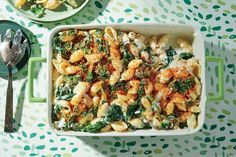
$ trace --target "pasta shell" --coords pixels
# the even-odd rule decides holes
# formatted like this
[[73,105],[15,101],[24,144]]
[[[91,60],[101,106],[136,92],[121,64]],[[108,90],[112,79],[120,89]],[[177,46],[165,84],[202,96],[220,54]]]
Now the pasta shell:
[[57,100],[56,99],[55,104],[65,107],[70,107],[70,105],[68,101],[64,100]]
[[139,55],[139,51],[138,47],[133,44],[129,44],[129,52],[131,52],[131,54],[132,54],[136,57],[140,56]]
[[132,118],[129,122],[130,124],[136,128],[143,128],[144,126],[144,124],[142,120],[137,118],[133,119]]
[[139,67],[142,62],[142,60],[140,59],[133,59],[135,60],[131,60],[128,65],[128,69],[135,69]]
[[106,92],[102,89],[101,101],[102,100],[107,100],[107,96],[108,96]]
[[162,70],[159,76],[160,80],[159,79],[160,83],[166,83],[173,77],[173,73],[172,73],[171,69],[166,69]]
[[140,84],[140,81],[138,80],[131,80],[129,83],[131,87],[128,91],[128,94],[133,94],[131,95],[137,94],[138,89]]
[[110,55],[112,59],[115,59],[120,60],[120,53],[118,49],[116,48],[111,48],[110,46]]
[[63,76],[61,75],[55,80],[54,85],[56,87],[58,87],[63,84],[64,80]]
[[176,105],[179,110],[186,111],[186,104],[184,103],[177,103]]
[[79,82],[75,87],[73,92],[76,94],[81,95],[85,94],[89,89],[89,87],[90,87],[88,82]]
[[161,48],[164,48],[167,44],[169,40],[170,35],[166,34],[162,35],[158,42],[158,46]]
[[136,36],[136,33],[131,31],[131,32],[128,33],[128,37],[132,40],[134,40]]
[[127,34],[125,33],[122,38],[123,43],[126,45],[130,43],[130,40]]
[[159,94],[161,94],[159,96],[165,97],[171,94],[172,92],[170,88],[168,87],[164,87],[160,90]]
[[89,95],[85,94],[83,96],[83,101],[82,99],[83,104],[84,104],[88,107],[86,108],[90,108],[93,104],[92,105],[92,100]]
[[54,69],[53,67],[52,80],[55,81],[60,75],[55,67]]
[[153,86],[151,82],[150,81],[146,82],[146,84],[144,86],[145,94],[149,95],[150,94],[151,94],[153,90]]
[[153,119],[153,111],[151,109],[147,109],[141,113],[143,114],[141,115],[145,116],[145,118],[149,121]]
[[153,53],[151,54],[158,55],[160,56],[158,57],[162,60],[164,60],[167,56],[166,55],[166,51],[162,48],[157,48],[151,52]]
[[134,40],[135,46],[136,44],[139,51],[145,49],[146,47],[145,43],[141,40],[140,39],[136,39]]
[[187,120],[187,119],[191,114],[191,112],[184,112],[180,115],[180,119],[179,117],[181,123],[185,123]]
[[74,106],[78,105],[81,101],[82,99],[82,95],[74,95],[71,100],[70,103],[70,104]]
[[128,97],[125,95],[117,93],[117,99],[125,102],[126,101],[128,100]]
[[21,8],[26,2],[26,0],[15,0],[15,5],[17,8]]
[[147,62],[149,59],[149,55],[147,51],[141,51],[141,59],[142,59]]
[[99,62],[102,58],[102,54],[100,53],[96,53],[98,54],[93,54],[85,55],[85,57],[87,61],[88,62],[92,64]]
[[57,61],[59,60],[53,59],[52,62],[55,69],[59,72],[59,64],[62,62]]
[[153,118],[152,122],[152,126],[155,128],[159,128],[161,125],[160,121],[158,120],[159,119]]
[[47,9],[52,10],[56,9],[60,4],[61,3],[57,0],[48,0],[47,3],[44,3],[44,7]]
[[198,106],[191,106],[188,108],[188,112],[189,111],[193,113],[200,113],[201,111],[200,107]]
[[120,78],[121,81],[124,80],[126,81],[132,79],[133,75],[134,77],[134,71],[135,73],[134,69],[129,69],[125,71],[124,71],[121,76],[121,80]]
[[192,59],[188,59],[187,62],[187,68],[188,72],[194,75],[195,76],[200,78],[201,76],[201,66],[199,64],[198,60],[194,58],[190,58]]
[[107,132],[111,130],[111,125],[109,124],[107,125],[101,129],[101,132]]
[[110,85],[114,85],[120,78],[120,73],[118,71],[114,71],[111,75],[110,80]]
[[57,69],[60,74],[66,74],[66,73],[65,69],[70,66],[70,63],[65,60],[62,61],[62,62],[58,64],[59,63],[54,60],[53,62],[55,67],[56,69],[57,67]]
[[97,117],[99,117],[100,118],[105,116],[109,109],[108,103],[105,103],[100,106],[99,107],[97,113]]
[[197,122],[196,118],[194,114],[191,114],[191,115],[187,117],[187,122],[188,128],[193,129],[197,126]]
[[96,95],[96,93],[102,89],[102,87],[103,81],[100,81],[96,82],[91,86],[90,93],[92,95]]
[[169,102],[166,107],[166,114],[169,115],[173,113],[174,109],[174,103],[173,102]]
[[136,34],[135,40],[136,39],[137,39],[142,42],[146,44],[146,42],[147,38],[143,35],[141,34]]
[[114,100],[109,104],[114,105],[115,104],[121,106],[127,106],[127,104],[125,103],[126,102],[120,99],[116,99]]
[[94,96],[92,100],[93,104],[95,107],[99,105],[100,98],[98,96]]
[[113,59],[112,60],[112,66],[117,70],[115,71],[121,72],[122,70],[122,64],[121,60]]
[[68,75],[74,74],[78,73],[81,69],[80,67],[76,66],[69,66],[65,68],[65,74]]
[[196,93],[198,96],[201,95],[201,84],[198,78],[194,77],[196,78],[194,78],[195,84],[194,88]]
[[151,111],[151,103],[147,97],[142,97],[141,100],[142,105],[147,109],[150,109]]
[[182,38],[178,38],[177,41],[177,43],[180,47],[181,48],[186,51],[191,52],[193,52],[193,50],[192,46],[189,41],[186,40]]
[[105,30],[105,35],[104,35],[106,40],[110,43],[109,44],[113,43],[114,42],[118,42],[117,33],[115,29],[111,27],[106,27]]
[[149,39],[149,44],[152,50],[155,50],[157,47],[158,46],[157,41],[157,37],[156,36],[152,36],[150,40]]
[[115,131],[122,132],[126,130],[127,130],[128,127],[126,123],[122,121],[116,121],[118,122],[113,122],[111,125],[111,126]]
[[70,60],[68,60],[72,63],[78,62],[79,61],[83,58],[85,54],[84,55],[84,51],[80,50],[78,50],[73,53],[72,54],[70,57]]
[[198,97],[194,90],[189,90],[189,92],[188,93],[191,99],[192,100],[196,100]]

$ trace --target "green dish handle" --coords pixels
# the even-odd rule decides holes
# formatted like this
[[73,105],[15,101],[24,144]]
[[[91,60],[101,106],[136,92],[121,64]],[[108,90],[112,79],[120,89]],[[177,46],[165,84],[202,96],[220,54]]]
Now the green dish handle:
[[219,91],[218,95],[208,96],[207,95],[207,100],[210,101],[220,101],[224,99],[224,62],[222,58],[216,57],[208,57],[210,56],[206,57],[206,61],[209,62],[216,62],[218,66],[218,87]]
[[29,102],[42,102],[42,103],[46,102],[46,98],[40,98],[34,97],[34,90],[33,79],[34,74],[33,70],[34,66],[33,67],[34,63],[39,62],[46,62],[46,58],[38,57],[33,57],[29,59],[28,73],[29,87]]

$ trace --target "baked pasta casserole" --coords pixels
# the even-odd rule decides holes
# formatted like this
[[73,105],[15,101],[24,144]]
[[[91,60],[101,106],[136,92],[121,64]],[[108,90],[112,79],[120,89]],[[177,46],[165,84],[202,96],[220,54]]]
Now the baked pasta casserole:
[[149,129],[153,128],[159,130],[182,129],[186,128],[193,129],[198,126],[198,115],[201,111],[199,106],[201,91],[201,82],[200,78],[201,68],[198,60],[194,57],[192,45],[190,40],[184,37],[178,37],[167,34],[148,36],[131,31],[116,30],[110,26],[104,29],[82,30],[78,29],[64,30],[57,33],[53,38],[53,85],[52,120],[53,124],[56,129],[67,131],[99,132],[116,131],[120,132],[131,131],[139,129]]

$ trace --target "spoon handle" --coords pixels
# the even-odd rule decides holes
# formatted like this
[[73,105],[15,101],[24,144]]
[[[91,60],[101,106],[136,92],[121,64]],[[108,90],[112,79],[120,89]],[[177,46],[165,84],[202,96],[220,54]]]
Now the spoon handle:
[[13,128],[13,95],[12,78],[12,65],[8,65],[8,85],[7,92],[6,107],[5,118],[5,122],[4,131],[10,133],[14,131]]

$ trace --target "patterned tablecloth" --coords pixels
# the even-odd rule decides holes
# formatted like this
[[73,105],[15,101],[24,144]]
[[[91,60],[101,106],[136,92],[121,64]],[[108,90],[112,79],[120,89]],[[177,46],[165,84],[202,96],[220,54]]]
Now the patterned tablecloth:
[[[171,156],[213,156],[217,157],[222,156],[236,156],[236,76],[235,72],[236,54],[236,0],[230,0],[148,0],[91,0],[87,6],[81,12],[65,21],[51,24],[38,24],[16,14],[12,8],[6,4],[6,0],[1,0],[0,7],[0,19],[7,19],[12,20],[28,28],[36,36],[31,36],[33,42],[34,50],[31,56],[46,56],[46,52],[48,32],[57,25],[67,24],[102,23],[136,23],[140,22],[173,23],[189,24],[198,25],[205,38],[205,51],[206,55],[221,56],[224,60],[225,97],[223,101],[217,102],[208,102],[206,105],[206,117],[204,126],[198,133],[186,136],[151,137],[77,137],[57,136],[50,131],[47,126],[47,105],[43,103],[39,104],[28,103],[27,67],[21,70],[18,74],[14,76],[14,89],[15,127],[18,131],[12,134],[3,133],[5,102],[7,81],[0,78],[0,157],[17,156],[53,156],[58,157],[63,156],[67,157],[74,156],[92,157],[107,156],[113,157],[120,156]],[[35,66],[38,73],[35,77],[36,95],[45,96],[46,86],[46,66],[43,64]],[[217,94],[217,78],[218,74],[216,64],[212,63],[206,66],[207,76],[207,92]]]

